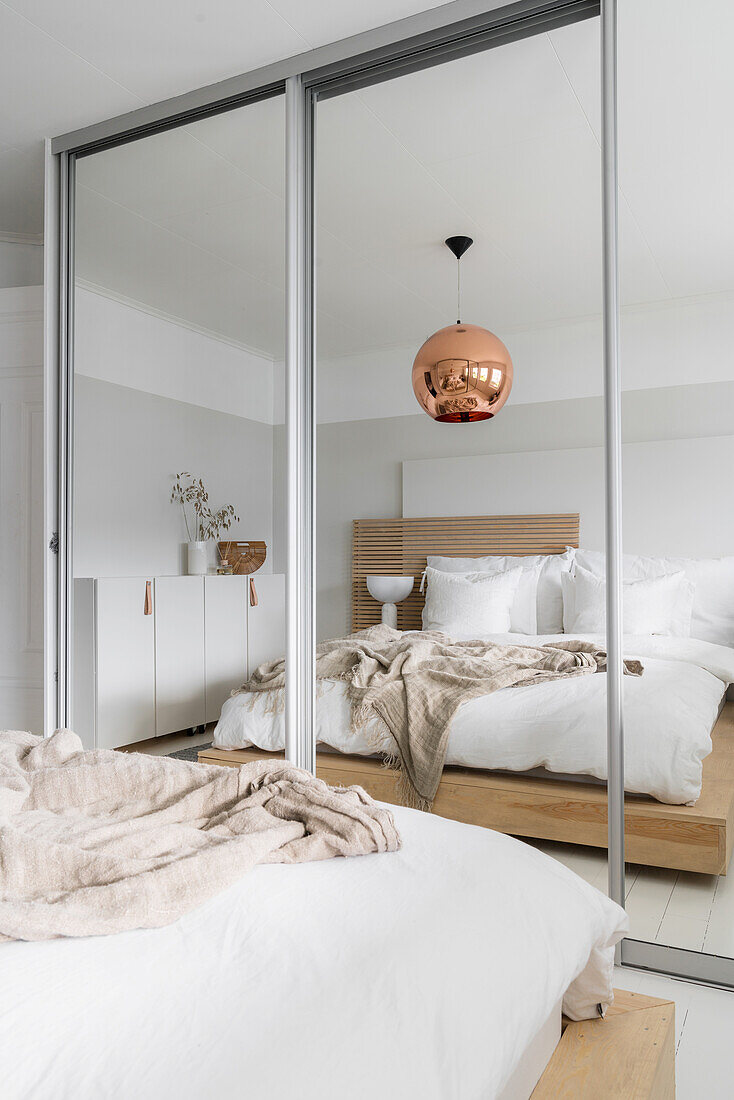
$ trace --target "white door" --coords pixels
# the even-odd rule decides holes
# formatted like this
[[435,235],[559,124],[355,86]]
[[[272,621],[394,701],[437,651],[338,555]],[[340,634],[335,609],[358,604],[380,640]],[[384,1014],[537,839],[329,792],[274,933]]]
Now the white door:
[[131,744],[154,736],[156,730],[155,695],[154,618],[149,600],[146,604],[146,578],[100,578],[96,582],[97,659],[97,748],[111,748]]
[[158,736],[200,725],[205,722],[204,653],[204,578],[200,576],[155,578],[156,727]]
[[248,578],[244,576],[206,576],[204,580],[205,620],[206,722],[214,722],[218,720],[223,704],[233,689],[240,686],[247,678],[247,620]]
[[250,585],[248,617],[248,676],[262,663],[283,657],[285,653],[285,576],[281,574],[254,574],[250,579]]

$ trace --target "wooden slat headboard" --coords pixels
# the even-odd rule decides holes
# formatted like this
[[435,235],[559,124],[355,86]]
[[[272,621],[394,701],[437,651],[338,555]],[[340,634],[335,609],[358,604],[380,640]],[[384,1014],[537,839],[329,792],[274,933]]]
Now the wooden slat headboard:
[[400,629],[420,629],[424,598],[419,592],[419,581],[429,554],[441,554],[446,556],[523,555],[562,553],[566,546],[578,547],[580,514],[548,514],[541,515],[443,517],[355,520],[353,524],[352,630],[362,629],[380,621],[381,607],[367,592],[366,575],[412,574],[416,579],[412,594],[398,606],[398,625]]

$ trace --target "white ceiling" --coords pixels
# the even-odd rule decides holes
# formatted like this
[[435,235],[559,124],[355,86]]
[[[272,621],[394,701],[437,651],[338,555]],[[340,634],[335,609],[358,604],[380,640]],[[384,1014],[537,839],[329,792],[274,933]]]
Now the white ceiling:
[[41,144],[43,139],[173,96],[438,5],[430,0],[318,0],[199,0],[0,0],[0,233],[35,235],[42,233],[43,163]]
[[[598,24],[596,19],[329,101],[318,112],[319,348],[333,357],[419,341],[454,315],[454,268],[441,240],[450,233],[469,233],[477,242],[464,260],[465,316],[502,334],[598,313],[601,305]],[[79,274],[88,283],[279,358],[283,343],[283,103],[272,100],[96,156],[79,163]],[[620,0],[620,222],[623,302],[647,303],[734,289],[733,145],[728,139],[734,79],[726,48],[734,33],[734,4],[712,0],[716,16],[701,21],[688,0]],[[13,121],[0,124],[0,139],[21,145],[18,154],[0,153],[0,171],[24,180],[36,154],[27,135],[57,132],[257,65],[432,5],[424,0],[362,4],[291,0],[203,3],[128,3],[111,10],[90,0],[16,0],[0,6],[0,73],[6,51],[20,87],[36,87],[18,48],[9,47],[3,21],[54,51],[52,70]],[[24,200],[16,190],[6,203],[17,224],[34,225],[32,188]],[[0,199],[0,230],[7,205]]]

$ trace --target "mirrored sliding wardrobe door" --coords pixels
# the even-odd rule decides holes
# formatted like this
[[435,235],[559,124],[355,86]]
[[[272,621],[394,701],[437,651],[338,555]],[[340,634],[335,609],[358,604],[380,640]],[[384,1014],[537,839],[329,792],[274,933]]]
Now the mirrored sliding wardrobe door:
[[[316,132],[317,258],[317,636],[320,642],[360,631],[389,664],[404,658],[446,661],[468,687],[423,730],[418,705],[364,714],[341,683],[318,680],[319,758],[341,781],[359,782],[381,798],[516,835],[607,890],[607,730],[603,583],[579,596],[573,566],[579,546],[604,564],[605,507],[603,438],[601,157],[598,101],[589,110],[582,101],[588,80],[599,84],[600,20],[592,18],[319,101]],[[516,686],[501,689],[497,669],[510,647]],[[414,739],[430,737],[435,745],[419,768],[412,766]],[[427,673],[416,690],[428,695],[440,689]],[[479,668],[483,689],[473,698],[468,683]],[[523,682],[532,666],[544,682]],[[634,248],[647,255],[641,236]]]
[[[734,668],[734,526],[729,500],[734,456],[734,244],[731,184],[734,160],[730,135],[734,80],[728,44],[734,32],[734,12],[726,0],[714,0],[703,10],[681,2],[640,4],[619,0],[621,269],[623,370],[625,649],[645,666],[641,678],[625,680],[626,782],[635,817],[628,810],[627,901],[633,938],[646,943],[630,946],[629,960],[734,985],[734,886],[730,870],[734,792],[734,704],[730,700]],[[642,837],[633,832],[643,815],[655,825]]]
[[264,661],[281,661],[285,648],[284,441],[283,435],[285,110],[282,95],[82,157],[76,163],[73,418],[73,685],[70,721],[88,747],[117,748],[132,745],[154,752],[190,751],[212,743],[228,748],[283,749],[283,705],[258,708],[251,695],[235,693]]

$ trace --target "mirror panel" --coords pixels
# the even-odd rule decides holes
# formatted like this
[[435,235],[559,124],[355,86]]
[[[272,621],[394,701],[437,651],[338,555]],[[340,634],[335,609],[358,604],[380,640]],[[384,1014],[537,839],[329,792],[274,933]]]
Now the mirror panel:
[[[634,848],[628,836],[627,901],[633,938],[667,946],[731,957],[734,953],[734,896],[727,873],[731,852],[731,813],[734,802],[734,728],[727,686],[734,673],[733,560],[734,534],[728,506],[729,478],[734,458],[734,369],[730,352],[734,336],[734,258],[731,211],[732,145],[728,138],[734,81],[727,44],[734,30],[732,8],[722,0],[707,6],[706,18],[685,3],[642,5],[623,0],[619,4],[620,170],[624,489],[623,513],[627,651],[640,657],[646,669],[639,682],[625,682],[625,748],[628,791],[639,791],[643,776],[651,776],[659,821],[655,845]],[[634,224],[644,239],[653,276],[645,288],[629,247],[629,224]]]
[[[532,647],[565,640],[561,573],[571,566],[567,543],[604,552],[600,140],[568,77],[564,55],[599,80],[599,20],[593,19],[329,99],[317,106],[317,641],[386,623],[402,631],[433,627],[458,642],[475,637]],[[447,717],[448,741],[433,780],[444,765],[483,777],[487,788],[476,798],[450,769],[442,790],[399,781],[374,761],[370,790],[389,801],[433,802],[434,812],[516,833],[606,890],[606,679],[604,674],[492,692],[491,688]],[[351,754],[365,784],[365,753],[401,759],[400,736],[377,720],[362,724],[351,712],[342,686],[319,684],[319,759]],[[522,596],[500,623],[501,597],[493,596],[488,609],[458,603],[468,570],[494,572],[536,559],[543,572],[542,596],[533,571],[523,573]],[[526,782],[538,799],[577,806],[561,816],[532,809],[503,817],[498,792]],[[482,384],[501,393],[506,351],[515,365],[511,393],[491,419],[471,420],[483,400]],[[457,310],[457,262],[444,240],[463,235],[474,240],[461,259],[461,307]],[[642,283],[656,276],[641,238],[634,241]],[[588,625],[581,641],[596,650],[603,647],[603,617]],[[428,557],[441,556],[440,577],[427,576],[427,604],[419,587]],[[449,591],[442,618],[428,612],[442,586]],[[465,322],[472,347],[457,346],[456,317]],[[429,409],[444,414],[442,422],[430,418],[416,399],[415,384]],[[597,808],[594,822],[580,806],[584,798]],[[495,335],[474,340],[473,324]]]
[[74,671],[72,723],[89,747],[145,746],[146,751],[166,752],[210,743],[223,712],[218,744],[240,737],[241,696],[229,697],[259,663],[284,655],[285,560],[282,365],[284,354],[284,99],[278,96],[80,158],[76,167],[74,443]]

